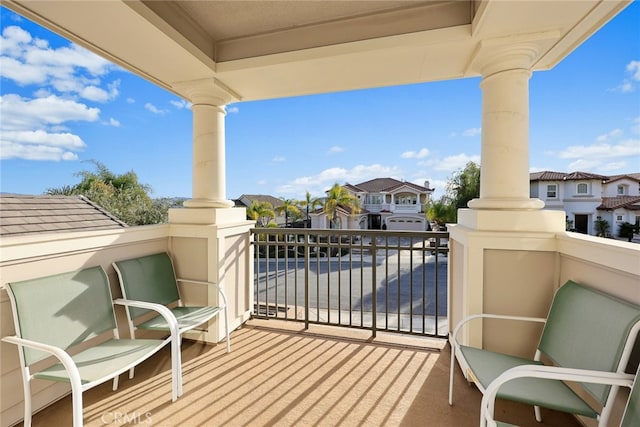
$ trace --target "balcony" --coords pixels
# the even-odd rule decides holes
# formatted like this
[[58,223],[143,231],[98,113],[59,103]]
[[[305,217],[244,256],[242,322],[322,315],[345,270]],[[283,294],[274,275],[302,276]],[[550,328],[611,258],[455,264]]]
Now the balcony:
[[[459,427],[479,425],[480,393],[473,387],[464,385],[461,373],[456,379],[458,383],[456,404],[452,407],[447,404],[448,350],[439,340],[411,339],[381,336],[371,343],[367,334],[317,326],[305,331],[302,325],[283,324],[279,321],[252,321],[233,333],[233,352],[226,354],[223,346],[213,346],[192,342],[183,344],[184,381],[184,395],[172,405],[168,395],[170,377],[169,354],[165,352],[137,368],[134,380],[123,379],[117,392],[111,391],[110,382],[90,391],[85,398],[85,426],[95,426],[133,424],[166,426],[315,425],[347,426],[364,425],[417,425]],[[503,417],[525,427],[564,426],[579,426],[570,416],[556,412],[544,411],[545,423],[535,423],[532,409],[524,405],[501,402],[496,410],[507,415]],[[70,398],[66,397],[34,416],[34,426],[71,425]]]
[[[122,379],[119,392],[113,393],[108,383],[88,393],[85,406],[86,425],[122,424],[125,416],[130,424],[150,419],[154,425],[245,425],[339,424],[477,426],[480,395],[474,387],[457,386],[455,406],[449,407],[446,402],[449,347],[445,340],[403,330],[398,334],[357,324],[341,329],[310,317],[307,330],[304,322],[283,322],[279,319],[249,319],[253,307],[255,278],[263,270],[255,269],[249,226],[230,232],[213,248],[203,243],[208,240],[206,228],[173,224],[104,231],[58,234],[2,239],[0,268],[4,282],[96,264],[106,267],[113,284],[115,277],[109,265],[113,260],[164,250],[172,251],[179,275],[210,279],[214,271],[230,297],[233,353],[225,354],[224,347],[189,340],[185,350],[185,394],[177,403],[170,405],[168,353],[164,353],[137,371],[135,380]],[[545,235],[547,252],[503,251],[488,256],[484,272],[495,282],[500,274],[510,276],[510,268],[492,257],[518,257],[519,269],[527,268],[529,257],[551,259],[559,281],[569,277],[588,283],[600,283],[605,290],[637,302],[639,278],[637,261],[640,249],[634,244],[568,233]],[[22,418],[20,383],[15,347],[2,343],[2,426],[12,425]],[[40,409],[33,425],[67,425],[71,413],[67,386],[42,383],[34,390],[34,407]],[[447,260],[448,323],[456,309],[466,303],[452,278],[461,267],[456,261],[456,242],[454,234],[449,238],[451,253],[432,254],[426,242],[416,240],[410,245],[419,255],[401,255],[402,260],[422,259],[422,252]],[[481,336],[485,346],[496,346],[496,333],[512,342],[523,341],[530,347],[533,335],[510,330],[500,331],[491,326],[471,333],[470,342]],[[529,407],[501,403],[500,412],[522,425],[536,425]],[[14,334],[6,292],[0,293],[1,335]],[[532,305],[539,311],[546,311],[545,301],[511,298],[507,307],[512,312],[528,311]],[[562,414],[549,414],[544,425],[571,426],[574,420]],[[217,324],[190,339],[214,342],[220,338]],[[341,243],[340,239],[333,243],[351,246],[352,257],[358,249],[367,250],[364,239],[356,243]],[[195,301],[209,297],[184,288],[185,299]],[[392,243],[374,248],[385,252],[395,250]],[[540,270],[534,280],[545,280],[546,274]],[[218,269],[211,266],[215,257],[221,259]],[[319,235],[330,230],[305,230]],[[381,243],[381,232],[372,241]],[[457,382],[465,382],[458,370]],[[505,238],[496,232],[491,239]],[[284,277],[272,269],[271,276]],[[496,304],[487,296],[484,302]],[[311,257],[300,262],[311,264]],[[329,248],[331,241],[319,245]]]

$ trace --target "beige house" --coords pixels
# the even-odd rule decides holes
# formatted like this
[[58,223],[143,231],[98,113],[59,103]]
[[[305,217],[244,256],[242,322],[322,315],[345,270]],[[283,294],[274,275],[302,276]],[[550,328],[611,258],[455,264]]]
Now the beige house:
[[[0,243],[0,277],[4,283],[101,264],[116,284],[111,264],[114,260],[166,250],[175,258],[178,274],[219,284],[229,297],[232,330],[247,320],[252,310],[253,268],[250,231],[244,208],[234,208],[226,193],[225,148],[225,105],[236,102],[481,76],[482,104],[475,107],[482,113],[481,180],[480,196],[459,212],[457,224],[449,226],[449,326],[465,315],[487,312],[544,317],[554,291],[569,278],[640,303],[640,248],[636,244],[565,232],[565,212],[544,209],[545,202],[529,195],[529,80],[533,73],[551,69],[628,5],[630,0],[534,1],[470,0],[463,1],[295,2],[68,1],[2,0],[2,4],[192,103],[193,123],[193,151],[192,196],[182,209],[171,209],[168,224],[139,227],[6,237]],[[464,343],[523,355],[535,347],[536,330],[485,323],[470,328],[461,338]],[[3,426],[18,423],[22,417],[21,383],[16,348],[2,342],[0,417]],[[65,384],[43,384],[34,391],[34,409],[42,408],[70,391]],[[3,337],[14,333],[7,296],[4,290],[0,294],[0,331]],[[190,336],[210,342],[222,341],[224,330],[215,322],[204,332]],[[186,292],[186,300],[216,303],[218,293],[208,290]]]
[[[427,230],[428,226],[424,211],[425,204],[429,201],[434,189],[430,188],[427,181],[424,186],[391,178],[377,178],[356,184],[346,183],[343,187],[353,196],[359,200],[361,208],[360,212],[354,213],[347,207],[340,207],[337,212],[341,223],[345,229],[358,229],[423,231]],[[321,211],[317,211],[311,215],[312,221],[312,228],[329,228],[329,220],[326,214]]]

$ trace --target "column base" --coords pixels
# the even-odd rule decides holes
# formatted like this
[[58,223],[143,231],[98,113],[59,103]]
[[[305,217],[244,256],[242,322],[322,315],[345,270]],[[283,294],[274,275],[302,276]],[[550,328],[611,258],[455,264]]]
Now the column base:
[[522,199],[518,198],[511,199],[507,198],[477,198],[479,199],[474,199],[468,202],[468,207],[474,209],[508,210],[541,210],[545,205],[543,201],[538,199],[526,198]]
[[477,209],[458,209],[458,224],[472,230],[483,231],[554,232],[561,232],[565,231],[566,225],[566,215],[564,211],[556,210],[499,210]]
[[168,216],[168,222],[172,224],[188,224],[207,225],[250,224],[255,223],[246,219],[246,208],[231,208],[189,207],[187,208],[175,208],[169,209]]
[[230,200],[224,200],[202,199],[191,199],[184,201],[183,205],[188,208],[229,208],[234,206],[234,202]]

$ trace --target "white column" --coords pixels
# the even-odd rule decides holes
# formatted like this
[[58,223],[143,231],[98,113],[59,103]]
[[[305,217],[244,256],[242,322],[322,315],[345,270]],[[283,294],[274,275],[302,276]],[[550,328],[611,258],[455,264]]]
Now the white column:
[[531,73],[529,69],[536,51],[526,48],[513,48],[496,55],[492,55],[487,58],[482,70],[483,79],[481,85],[483,93],[482,106],[482,134],[480,198],[470,201],[468,205],[473,209],[488,209],[525,210],[540,209],[545,205],[541,200],[529,198],[529,81]]
[[235,99],[234,95],[228,90],[219,85],[217,81],[211,78],[177,84],[176,88],[186,95],[192,103],[193,123],[193,146],[192,199],[184,202],[184,206],[190,208],[227,208],[233,206],[233,202],[226,199],[225,138],[225,118],[226,114],[225,105]]

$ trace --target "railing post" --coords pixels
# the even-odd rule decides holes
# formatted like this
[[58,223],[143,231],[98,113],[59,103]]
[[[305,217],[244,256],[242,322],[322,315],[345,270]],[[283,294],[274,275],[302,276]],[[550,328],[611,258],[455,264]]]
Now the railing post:
[[305,239],[304,249],[305,255],[305,278],[304,282],[305,292],[305,315],[304,319],[305,329],[309,330],[309,282],[310,260],[310,248],[309,246],[310,234],[306,234]]
[[[376,276],[377,264],[377,236],[373,236],[371,243],[371,248],[372,260],[371,265],[372,271],[371,276],[372,274],[372,338],[376,338],[377,322],[377,280]],[[364,313],[361,314],[364,316]]]

